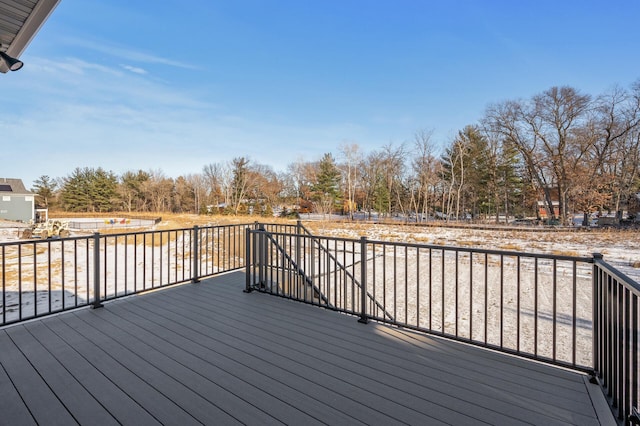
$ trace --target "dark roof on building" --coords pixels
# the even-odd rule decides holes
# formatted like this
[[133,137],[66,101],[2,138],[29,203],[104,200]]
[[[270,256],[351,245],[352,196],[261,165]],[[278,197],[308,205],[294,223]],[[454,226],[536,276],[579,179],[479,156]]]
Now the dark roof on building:
[[5,178],[0,178],[0,193],[25,194],[33,194],[26,189],[21,179]]

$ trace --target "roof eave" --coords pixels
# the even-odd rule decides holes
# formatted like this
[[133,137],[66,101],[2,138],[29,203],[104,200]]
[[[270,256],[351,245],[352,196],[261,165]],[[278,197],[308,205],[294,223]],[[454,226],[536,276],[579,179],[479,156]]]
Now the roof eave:
[[[60,0],[40,0],[36,5],[20,29],[11,43],[6,49],[6,53],[12,57],[19,58],[30,42],[43,24],[48,18],[58,4]],[[0,61],[0,72],[5,73],[9,70],[4,61]]]

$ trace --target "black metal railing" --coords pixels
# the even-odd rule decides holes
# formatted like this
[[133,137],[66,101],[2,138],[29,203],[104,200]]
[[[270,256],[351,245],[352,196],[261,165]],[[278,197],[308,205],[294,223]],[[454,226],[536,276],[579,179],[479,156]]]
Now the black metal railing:
[[632,422],[640,399],[638,392],[639,369],[638,364],[638,284],[614,269],[598,255],[591,257],[551,255],[391,242],[315,236],[299,225],[296,232],[274,232],[258,227],[247,231],[246,291],[257,290],[355,315],[363,322],[374,320],[438,335],[544,362],[594,374],[599,377],[621,422]]
[[201,278],[228,271],[243,268],[245,264],[245,229],[256,224],[233,224],[168,230],[110,234],[94,234],[90,236],[0,243],[0,289],[2,293],[0,312],[0,326],[87,305],[100,306],[102,302],[132,294],[186,282],[198,282]]
[[639,387],[640,373],[638,365],[640,318],[638,314],[640,299],[640,285],[603,261],[602,256],[595,255],[593,278],[594,344],[594,368],[597,376],[617,414],[618,420],[640,424],[640,419],[636,410],[640,399]]
[[591,277],[592,259],[586,257],[558,256],[377,241],[272,232],[256,229],[248,231],[249,262],[247,266],[247,290],[258,288],[267,292],[359,316],[363,322],[371,319],[435,334],[585,371],[592,370],[591,328],[592,318]]

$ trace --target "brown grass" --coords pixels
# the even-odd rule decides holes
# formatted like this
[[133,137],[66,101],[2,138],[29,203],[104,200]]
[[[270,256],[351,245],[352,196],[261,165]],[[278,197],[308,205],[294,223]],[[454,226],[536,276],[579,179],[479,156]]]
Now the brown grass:
[[420,234],[418,235],[414,235],[413,238],[416,243],[421,243],[428,244],[431,242],[431,238],[429,236],[425,236],[425,235]]
[[552,250],[551,254],[557,256],[569,256],[578,257],[581,255],[577,252],[572,250]]
[[201,226],[240,224],[256,222],[263,222],[283,224],[295,224],[296,220],[277,218],[266,218],[258,216],[237,216],[215,215],[176,214],[161,214],[162,220],[155,228],[159,230],[164,229],[172,229],[192,227],[196,225]]
[[499,247],[500,249],[508,251],[518,251],[522,248],[519,245],[511,243],[506,243],[508,244],[501,244]]

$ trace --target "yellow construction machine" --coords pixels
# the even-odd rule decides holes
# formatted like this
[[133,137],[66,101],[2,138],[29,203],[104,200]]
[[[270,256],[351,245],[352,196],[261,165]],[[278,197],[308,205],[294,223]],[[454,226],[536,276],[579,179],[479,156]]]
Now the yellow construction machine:
[[56,238],[65,238],[70,236],[69,226],[69,222],[56,219],[48,219],[47,221],[39,223],[34,223],[31,227],[24,230],[21,236],[22,239],[30,239],[37,238],[41,239]]

